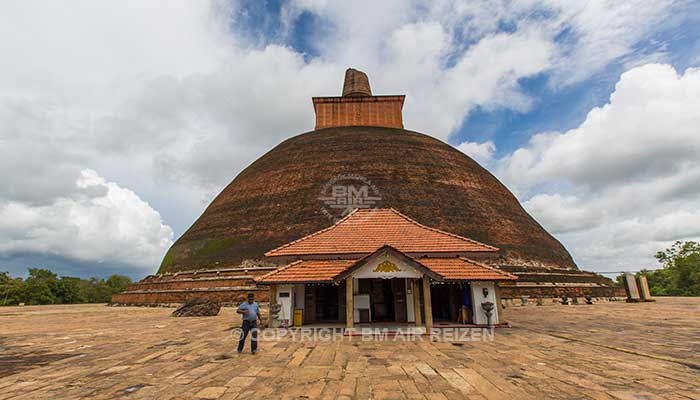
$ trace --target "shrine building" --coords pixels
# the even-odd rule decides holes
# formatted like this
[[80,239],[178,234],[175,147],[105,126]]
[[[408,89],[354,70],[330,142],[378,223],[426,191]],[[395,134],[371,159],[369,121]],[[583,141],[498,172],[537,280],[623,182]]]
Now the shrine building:
[[457,323],[481,326],[498,325],[500,300],[497,282],[516,280],[516,276],[479,262],[498,253],[497,248],[471,239],[425,226],[393,209],[356,209],[334,225],[269,251],[264,255],[279,264],[279,268],[255,279],[257,284],[271,287],[272,300],[282,306],[277,319],[292,321],[294,311],[301,312],[303,324],[344,322],[347,327],[376,323],[409,324],[431,328],[435,322],[451,324]]

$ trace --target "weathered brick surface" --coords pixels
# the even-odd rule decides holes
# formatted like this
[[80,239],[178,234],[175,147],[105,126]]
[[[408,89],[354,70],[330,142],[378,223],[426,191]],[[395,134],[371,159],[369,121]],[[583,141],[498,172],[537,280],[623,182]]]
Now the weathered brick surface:
[[[342,174],[352,174],[366,178],[377,189],[382,199],[374,206],[385,208],[392,207],[423,224],[493,245],[503,250],[502,262],[528,266],[542,264],[554,268],[575,270],[576,266],[566,249],[527,214],[518,201],[494,176],[458,150],[432,137],[400,129],[362,126],[329,128],[313,131],[287,140],[257,160],[237,176],[229,186],[223,190],[194,224],[171,248],[161,268],[161,272],[170,272],[212,268],[216,265],[234,265],[246,260],[261,260],[266,251],[327,227],[333,223],[323,212],[325,204],[319,198],[321,189],[332,179]],[[210,243],[223,243],[209,252],[200,251]]]
[[112,302],[118,304],[144,305],[182,303],[193,298],[200,297],[226,303],[236,303],[244,301],[248,292],[255,292],[258,301],[268,301],[268,287],[257,287],[253,278],[270,271],[270,268],[255,268],[251,269],[237,268],[232,270],[204,271],[172,274],[150,275],[138,283],[130,285],[127,291],[112,297]]
[[254,277],[265,274],[276,267],[272,266],[270,267],[239,268],[221,269],[217,269],[197,271],[170,273],[151,275],[148,276],[141,281],[143,283],[155,283],[171,281],[180,281],[190,279],[203,279],[250,276]]
[[516,299],[525,296],[536,298],[559,298],[563,296],[572,297],[584,297],[588,296],[593,297],[607,298],[616,297],[625,297],[624,289],[611,286],[572,286],[554,287],[550,286],[538,287],[515,287],[501,286],[500,296],[504,299],[508,299],[512,298]]
[[112,303],[118,304],[137,305],[172,304],[183,303],[194,298],[204,298],[223,303],[240,303],[246,300],[247,293],[254,292],[256,301],[261,302],[269,302],[269,289],[260,287],[254,287],[238,290],[212,290],[200,291],[196,290],[178,291],[156,291],[156,290],[145,292],[127,292],[112,296]]
[[345,97],[355,97],[372,96],[371,90],[368,77],[365,73],[352,68],[346,70],[342,94]]
[[395,128],[403,128],[402,111],[404,96],[374,96],[370,97],[322,97],[312,98],[316,115],[316,129],[345,126],[373,126]]
[[179,289],[225,287],[231,287],[252,286],[256,283],[251,279],[246,278],[242,279],[229,279],[222,280],[194,280],[172,281],[153,283],[142,283],[131,285],[129,286],[129,290],[166,290]]

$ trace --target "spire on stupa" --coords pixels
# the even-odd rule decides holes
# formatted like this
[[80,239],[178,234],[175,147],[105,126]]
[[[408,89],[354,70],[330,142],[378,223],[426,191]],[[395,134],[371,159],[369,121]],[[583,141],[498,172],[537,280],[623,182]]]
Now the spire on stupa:
[[371,90],[368,77],[364,72],[351,68],[346,69],[342,95],[344,97],[355,97],[372,96]]
[[341,97],[313,97],[313,103],[316,115],[316,124],[315,129],[346,126],[374,126],[396,128],[403,128],[402,111],[405,95],[373,96],[368,77],[364,72],[351,68],[347,68]]

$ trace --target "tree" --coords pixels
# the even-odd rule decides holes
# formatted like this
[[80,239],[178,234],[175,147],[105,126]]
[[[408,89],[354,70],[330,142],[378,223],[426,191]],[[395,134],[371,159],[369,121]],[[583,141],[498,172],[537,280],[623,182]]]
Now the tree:
[[664,251],[659,251],[655,256],[659,262],[663,265],[662,269],[651,271],[643,270],[638,273],[647,277],[652,295],[693,296],[700,296],[700,243],[689,241],[685,242],[677,241],[669,248]]
[[54,290],[58,291],[57,282],[58,282],[57,275],[46,269],[28,268],[29,276],[24,282],[22,293],[22,302],[32,305],[49,304],[55,304],[58,300],[54,293]]
[[24,282],[23,301],[27,304],[58,304],[84,302],[85,297],[81,295],[79,286],[75,283],[81,279],[66,277],[58,278],[57,274],[47,269],[37,268],[28,268],[29,277]]
[[111,294],[115,294],[123,292],[133,283],[130,277],[122,275],[112,275],[106,280],[106,284],[111,290]]
[[83,280],[79,278],[75,277],[70,277],[62,276],[60,280],[65,290],[62,296],[62,303],[67,304],[74,304],[87,303],[88,299],[87,292],[84,285],[82,284]]
[[8,272],[0,272],[0,305],[16,305],[20,303],[31,305],[56,304],[103,303],[110,302],[113,294],[123,292],[133,282],[129,277],[121,275],[112,275],[106,280],[95,277],[86,280],[81,278],[64,276],[59,278],[56,274],[47,269],[37,268],[28,268],[28,279],[12,278]]
[[10,277],[9,272],[5,271],[6,272],[0,272],[0,287],[4,285],[8,285],[12,278]]
[[620,287],[624,287],[625,274],[623,273],[618,275],[617,275],[614,282],[615,286]]
[[14,296],[10,299],[10,293],[14,292],[13,287],[13,281],[8,272],[0,272],[0,305],[13,304]]
[[0,305],[15,305],[23,302],[24,290],[25,292],[24,281],[20,278],[12,278],[7,271],[0,273]]

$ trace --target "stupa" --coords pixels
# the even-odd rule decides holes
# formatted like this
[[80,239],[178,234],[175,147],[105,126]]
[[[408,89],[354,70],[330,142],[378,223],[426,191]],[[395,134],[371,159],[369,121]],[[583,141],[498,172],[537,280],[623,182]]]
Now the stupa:
[[268,251],[329,227],[356,209],[392,209],[425,226],[477,241],[497,248],[499,252],[481,261],[519,279],[499,282],[501,298],[578,296],[611,297],[617,293],[611,280],[579,269],[565,247],[527,213],[516,198],[497,178],[471,158],[448,144],[432,136],[404,129],[402,111],[405,95],[377,96],[372,93],[367,75],[354,69],[347,69],[341,97],[314,97],[315,129],[285,140],[244,169],[212,202],[204,212],[167,252],[156,275],[148,276],[124,293],[114,296],[113,302],[130,304],[180,303],[194,297],[206,297],[233,303],[244,300],[246,292],[255,291],[263,302],[270,293],[267,287],[259,285],[256,278],[282,267],[281,261],[265,256]]

